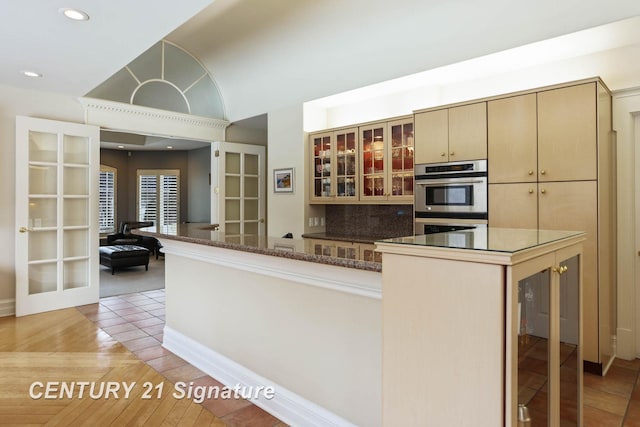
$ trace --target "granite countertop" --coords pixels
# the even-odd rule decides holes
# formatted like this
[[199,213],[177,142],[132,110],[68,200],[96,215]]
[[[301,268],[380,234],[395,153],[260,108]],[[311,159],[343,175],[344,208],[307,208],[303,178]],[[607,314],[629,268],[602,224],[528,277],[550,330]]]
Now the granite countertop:
[[[176,234],[170,234],[158,233],[151,229],[140,228],[132,231],[137,234],[154,237],[162,241],[167,239],[216,247],[280,257],[318,263],[370,271],[380,272],[382,267],[380,262],[356,260],[315,254],[308,251],[303,238],[285,238],[250,235],[226,235],[222,232],[216,231],[211,224],[195,223],[179,224]],[[367,240],[366,243],[373,243],[373,240]]]

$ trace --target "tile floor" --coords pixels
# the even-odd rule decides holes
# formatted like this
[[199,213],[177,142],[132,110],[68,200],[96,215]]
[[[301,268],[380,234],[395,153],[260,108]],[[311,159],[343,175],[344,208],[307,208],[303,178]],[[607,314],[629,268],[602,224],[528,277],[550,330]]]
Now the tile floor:
[[[99,303],[78,308],[84,315],[172,382],[178,381],[193,382],[197,385],[223,387],[217,381],[165,349],[161,345],[165,318],[164,311],[164,290],[156,290],[112,297],[102,298]],[[606,377],[584,374],[584,427],[640,427],[640,358],[632,361],[615,360]],[[286,425],[258,407],[245,400],[239,399],[211,399],[203,402],[203,406],[231,427],[282,427]]]
[[[223,388],[222,384],[167,350],[161,346],[165,316],[164,305],[165,293],[163,289],[99,299],[100,303],[77,307],[85,316],[157,371],[171,382],[183,381],[187,382],[193,381],[196,386],[216,386]],[[262,409],[243,399],[208,399],[201,404],[230,427],[282,427],[286,425]]]

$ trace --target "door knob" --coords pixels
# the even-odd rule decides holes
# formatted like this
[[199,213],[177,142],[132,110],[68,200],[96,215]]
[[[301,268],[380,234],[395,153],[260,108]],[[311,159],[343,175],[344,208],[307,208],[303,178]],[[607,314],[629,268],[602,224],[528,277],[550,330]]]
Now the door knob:
[[264,223],[265,221],[265,219],[264,218],[260,218],[259,221],[259,223]]
[[19,230],[20,233],[24,233],[32,231],[32,229],[25,227],[20,227]]

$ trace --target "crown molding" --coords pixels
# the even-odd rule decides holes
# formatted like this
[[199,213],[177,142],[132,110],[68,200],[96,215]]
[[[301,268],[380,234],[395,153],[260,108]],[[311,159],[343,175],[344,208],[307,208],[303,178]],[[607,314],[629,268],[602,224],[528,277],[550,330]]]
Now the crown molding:
[[192,115],[147,107],[104,100],[93,98],[81,97],[77,99],[83,106],[85,123],[98,126],[105,129],[127,132],[131,132],[205,141],[225,140],[225,130],[231,122],[225,120]]

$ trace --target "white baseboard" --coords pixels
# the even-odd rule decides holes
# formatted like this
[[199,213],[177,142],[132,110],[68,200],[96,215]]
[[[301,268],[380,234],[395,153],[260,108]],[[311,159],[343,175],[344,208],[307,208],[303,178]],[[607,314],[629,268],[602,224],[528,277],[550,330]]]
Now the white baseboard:
[[3,299],[5,300],[0,300],[0,317],[12,316],[15,315],[15,299]]
[[163,346],[167,349],[217,380],[226,386],[232,388],[237,385],[254,388],[261,387],[272,387],[275,391],[274,399],[267,399],[261,395],[259,399],[254,399],[250,401],[291,426],[312,427],[322,427],[326,426],[345,427],[356,427],[352,423],[306,399],[263,377],[209,348],[165,325],[163,339]]

